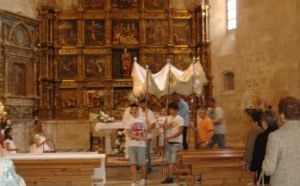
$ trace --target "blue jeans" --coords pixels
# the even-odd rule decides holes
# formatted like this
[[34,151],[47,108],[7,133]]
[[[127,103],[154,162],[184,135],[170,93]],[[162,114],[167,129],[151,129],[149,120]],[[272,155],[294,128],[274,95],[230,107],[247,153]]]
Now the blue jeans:
[[208,148],[213,148],[216,143],[217,143],[220,149],[224,149],[226,148],[225,135],[226,134],[214,134],[212,138],[212,142],[208,145]]

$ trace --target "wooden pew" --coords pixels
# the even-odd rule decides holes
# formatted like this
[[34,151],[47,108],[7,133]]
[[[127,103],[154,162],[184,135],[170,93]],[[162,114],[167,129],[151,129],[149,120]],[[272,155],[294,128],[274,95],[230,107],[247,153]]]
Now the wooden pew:
[[188,183],[188,185],[193,185],[196,179],[201,178],[201,185],[206,186],[210,185],[235,186],[250,185],[253,181],[253,174],[243,169],[243,166],[241,160],[244,154],[244,150],[198,150],[194,151],[191,150],[187,151],[177,151],[178,161],[177,170],[178,178],[186,180]]

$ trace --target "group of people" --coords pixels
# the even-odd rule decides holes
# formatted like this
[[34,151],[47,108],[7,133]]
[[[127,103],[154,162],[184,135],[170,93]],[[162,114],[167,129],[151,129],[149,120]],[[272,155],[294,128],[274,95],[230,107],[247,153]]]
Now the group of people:
[[[152,110],[147,107],[147,104],[145,99],[140,100],[139,103],[132,103],[125,111],[122,121],[125,125],[126,133],[126,143],[129,160],[131,165],[132,181],[133,181],[132,186],[140,186],[145,185],[147,174],[152,172],[151,161],[151,153],[153,134],[153,130],[158,127],[159,131],[159,145],[165,156],[165,159],[168,165],[168,176],[161,182],[164,184],[174,183],[173,174],[177,160],[177,151],[189,148],[187,139],[189,127],[198,131],[199,144],[201,148],[211,148],[216,144],[218,144],[220,148],[225,148],[225,127],[224,114],[221,108],[216,106],[216,102],[214,98],[207,99],[208,108],[200,108],[198,111],[198,127],[194,128],[190,123],[189,113],[189,106],[179,94],[176,93],[172,95],[172,102],[168,104],[168,110],[162,108],[157,118]],[[137,170],[140,169],[142,174],[141,178],[138,182],[138,177]]]
[[[45,125],[39,123],[35,125],[36,132],[33,137],[33,142],[30,148],[30,152],[33,153],[41,153],[49,151],[51,151],[51,149],[47,143],[49,141],[46,137],[45,132]],[[12,127],[7,127],[6,129],[5,127],[3,134],[1,134],[0,146],[0,150],[2,154],[16,154],[19,150],[19,148],[17,147],[15,142],[13,138],[14,134],[14,131]]]
[[[288,97],[281,99],[278,106],[279,116],[279,120],[276,115],[270,108],[263,112],[258,110],[252,112],[253,129],[249,136],[245,153],[244,160],[247,169],[256,173],[255,182],[260,183],[264,180],[264,183],[273,186],[293,186],[300,185],[299,170],[300,172],[300,148],[298,144],[300,140],[300,100],[292,97]],[[283,123],[281,127],[279,127],[279,122]]]

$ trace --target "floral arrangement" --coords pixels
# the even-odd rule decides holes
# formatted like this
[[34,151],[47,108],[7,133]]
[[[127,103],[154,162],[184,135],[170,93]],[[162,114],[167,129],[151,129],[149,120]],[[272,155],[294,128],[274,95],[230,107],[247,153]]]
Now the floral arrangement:
[[7,112],[5,111],[4,100],[3,98],[0,98],[0,143],[1,143],[4,137],[4,130],[11,125],[11,122],[12,121],[8,120],[7,116]]
[[115,140],[114,147],[114,153],[119,154],[124,154],[125,148],[125,136],[126,138],[125,131],[123,129],[119,129],[117,135],[117,139]]
[[97,117],[100,122],[107,123],[112,122],[116,119],[115,118],[111,116],[100,110],[98,116]]

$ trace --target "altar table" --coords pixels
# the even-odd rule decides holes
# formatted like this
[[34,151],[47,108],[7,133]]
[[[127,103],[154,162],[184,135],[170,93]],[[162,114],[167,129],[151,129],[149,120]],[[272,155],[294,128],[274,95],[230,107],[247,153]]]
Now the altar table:
[[103,185],[106,181],[105,164],[105,154],[90,153],[86,152],[87,153],[50,153],[38,154],[22,153],[11,155],[7,155],[4,157],[11,159],[14,163],[18,174],[23,177],[27,185],[28,186],[91,186],[91,184],[93,179],[102,180]]
[[100,131],[100,130],[104,132],[105,138],[105,153],[108,155],[112,154],[112,134],[113,130],[120,129],[124,129],[125,127],[123,123],[121,122],[116,122],[106,123],[98,122],[97,124],[96,122],[95,129],[96,131]]

